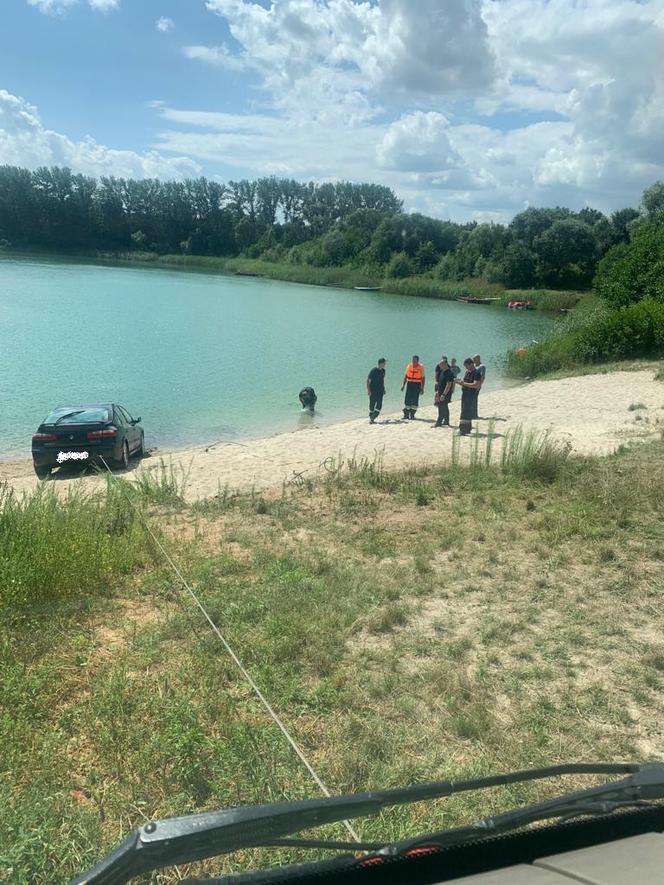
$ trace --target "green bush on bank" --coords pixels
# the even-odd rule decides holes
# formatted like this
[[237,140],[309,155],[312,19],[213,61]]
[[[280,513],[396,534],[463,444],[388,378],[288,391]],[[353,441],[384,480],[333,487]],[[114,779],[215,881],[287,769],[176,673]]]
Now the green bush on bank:
[[617,308],[625,307],[638,301],[651,299],[664,301],[664,212],[655,218],[642,221],[635,227],[631,241],[613,247],[600,262],[594,285],[596,293],[612,307]]
[[583,361],[593,362],[641,356],[657,356],[664,355],[664,302],[652,300],[644,300],[622,310],[614,311],[597,321],[581,328],[576,334],[575,344]]
[[542,341],[528,348],[511,351],[507,359],[508,373],[520,377],[531,377],[584,364],[638,357],[664,357],[664,303],[650,299],[641,301],[626,308],[610,311],[601,303],[583,315],[571,317],[568,322],[557,325],[553,332]]

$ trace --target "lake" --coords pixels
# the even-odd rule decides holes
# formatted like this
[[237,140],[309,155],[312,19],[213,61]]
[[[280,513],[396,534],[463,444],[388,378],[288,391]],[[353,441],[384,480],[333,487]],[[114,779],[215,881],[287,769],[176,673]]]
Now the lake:
[[430,377],[425,403],[433,399],[432,370],[443,352],[459,359],[480,351],[488,369],[486,387],[504,385],[500,364],[507,349],[539,339],[551,327],[552,317],[539,313],[350,290],[317,287],[247,277],[158,269],[7,258],[0,260],[0,457],[28,457],[31,434],[54,405],[80,401],[118,401],[144,420],[147,446],[172,447],[268,434],[304,426],[312,420],[301,413],[297,397],[300,388],[313,385],[318,395],[317,423],[327,423],[366,415],[365,376],[381,355],[388,359],[384,413],[401,409],[400,387],[406,364],[418,352]]

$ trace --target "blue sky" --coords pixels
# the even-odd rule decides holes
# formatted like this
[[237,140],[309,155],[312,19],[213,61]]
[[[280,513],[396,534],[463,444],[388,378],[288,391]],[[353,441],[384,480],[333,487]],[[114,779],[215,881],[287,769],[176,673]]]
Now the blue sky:
[[642,189],[664,174],[664,0],[240,0],[4,0],[0,31],[0,162],[26,166],[58,163],[86,173],[170,177],[204,174],[225,179],[276,174],[307,180],[351,179],[382,182],[394,188],[408,208],[455,219],[506,220],[529,204],[595,205],[606,211],[637,203]]
[[[181,52],[181,45],[204,43],[214,25],[215,39],[233,42],[224,20],[214,20],[202,2],[179,0],[143,0],[125,3],[117,10],[101,14],[82,2],[64,14],[44,14],[24,0],[8,0],[11,9],[0,32],[0,85],[38,107],[43,124],[78,140],[88,135],[111,147],[141,151],[149,147],[159,128],[159,118],[149,107],[156,100],[197,110],[238,110],[250,99],[250,78],[228,71],[220,85],[203,65],[194,63]],[[158,18],[172,18],[178,29],[160,33],[155,25]]]

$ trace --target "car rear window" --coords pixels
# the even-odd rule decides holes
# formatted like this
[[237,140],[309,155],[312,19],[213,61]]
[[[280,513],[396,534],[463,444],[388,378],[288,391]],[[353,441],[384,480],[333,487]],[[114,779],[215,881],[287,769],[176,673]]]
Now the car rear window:
[[71,407],[63,407],[53,410],[45,420],[43,424],[53,424],[57,423],[61,425],[70,424],[105,423],[111,421],[109,410],[103,407],[88,407],[90,408],[70,406]]

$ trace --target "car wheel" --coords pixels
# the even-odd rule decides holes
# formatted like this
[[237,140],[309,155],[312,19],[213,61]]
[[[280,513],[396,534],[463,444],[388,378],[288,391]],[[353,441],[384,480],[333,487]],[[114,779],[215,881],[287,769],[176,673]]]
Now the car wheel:
[[129,449],[127,441],[125,440],[122,445],[121,457],[117,462],[118,467],[123,470],[127,470],[129,465]]
[[143,458],[145,454],[144,437],[144,433],[141,433],[140,442],[136,453],[139,458]]
[[49,466],[39,466],[33,462],[35,473],[40,480],[45,480],[51,473],[52,468]]

